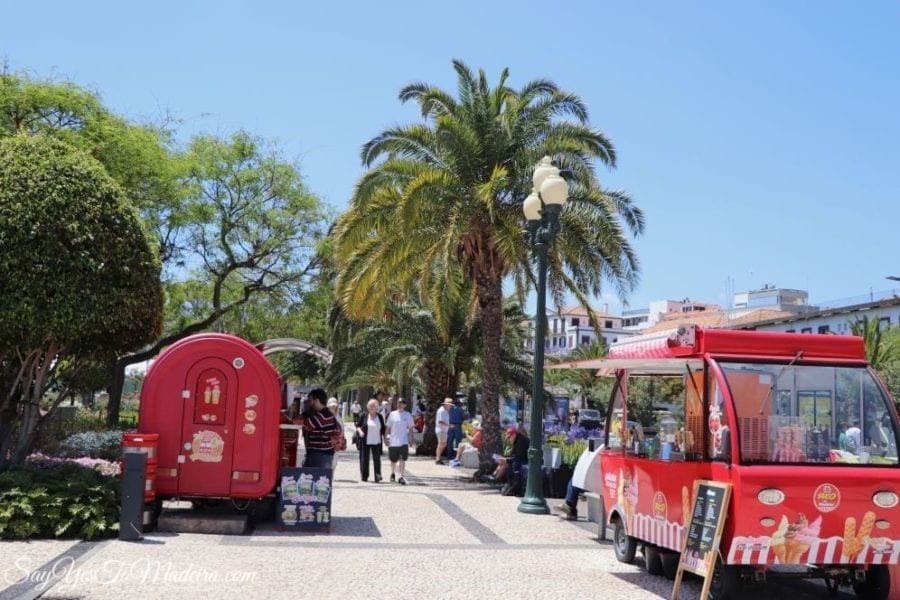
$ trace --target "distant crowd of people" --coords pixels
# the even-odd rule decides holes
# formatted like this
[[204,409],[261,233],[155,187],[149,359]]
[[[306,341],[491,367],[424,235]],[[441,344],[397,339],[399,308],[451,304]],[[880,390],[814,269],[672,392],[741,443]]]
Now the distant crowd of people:
[[[386,447],[390,468],[389,481],[406,486],[405,469],[410,450],[415,448],[416,436],[424,431],[427,410],[424,401],[419,397],[411,413],[404,398],[392,398],[380,390],[363,408],[356,399],[349,407],[353,428],[352,442],[359,452],[359,472],[361,481],[383,482],[382,457]],[[324,389],[311,390],[305,399],[296,398],[287,415],[293,422],[301,425],[306,450],[304,466],[336,469],[338,452],[343,449],[344,426],[339,403],[336,398],[328,398]],[[481,423],[473,418],[457,401],[448,397],[443,400],[435,415],[434,431],[437,438],[435,462],[440,465],[461,466],[464,453],[481,448],[483,435]],[[530,439],[514,425],[504,431],[506,453],[494,456],[496,469],[482,478],[486,481],[504,483],[503,493],[522,493]],[[471,423],[468,434],[464,425]]]

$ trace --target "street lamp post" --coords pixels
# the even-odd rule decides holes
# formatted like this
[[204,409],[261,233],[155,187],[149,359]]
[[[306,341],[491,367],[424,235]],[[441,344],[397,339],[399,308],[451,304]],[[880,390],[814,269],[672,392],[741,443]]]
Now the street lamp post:
[[545,156],[534,170],[532,191],[523,204],[523,211],[527,220],[532,247],[537,259],[537,300],[534,342],[534,360],[531,404],[530,445],[528,452],[528,471],[526,492],[518,507],[519,512],[534,514],[548,514],[549,510],[543,494],[542,465],[544,348],[546,327],[546,298],[547,258],[549,249],[559,229],[559,215],[568,195],[568,186],[559,174],[559,169],[553,166],[549,157]]

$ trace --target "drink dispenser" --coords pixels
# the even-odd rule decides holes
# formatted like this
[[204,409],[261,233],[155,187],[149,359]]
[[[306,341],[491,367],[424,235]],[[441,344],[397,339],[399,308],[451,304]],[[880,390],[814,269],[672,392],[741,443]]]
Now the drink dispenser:
[[669,460],[675,445],[677,428],[677,423],[674,417],[670,414],[666,414],[660,419],[659,426],[659,437],[661,441],[660,452],[660,457],[665,460]]

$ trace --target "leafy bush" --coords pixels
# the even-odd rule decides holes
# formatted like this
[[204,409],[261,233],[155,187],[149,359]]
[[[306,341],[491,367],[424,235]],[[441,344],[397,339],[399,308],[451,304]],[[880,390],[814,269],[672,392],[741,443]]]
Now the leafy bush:
[[90,539],[113,536],[117,531],[119,516],[119,482],[116,478],[103,475],[95,470],[71,463],[65,463],[46,468],[30,465],[0,473],[0,539],[22,539],[35,537],[54,538],[77,538]]
[[109,460],[117,460],[121,455],[122,431],[89,431],[88,432],[78,433],[69,436],[61,443],[57,454],[66,457],[84,457],[99,458]]

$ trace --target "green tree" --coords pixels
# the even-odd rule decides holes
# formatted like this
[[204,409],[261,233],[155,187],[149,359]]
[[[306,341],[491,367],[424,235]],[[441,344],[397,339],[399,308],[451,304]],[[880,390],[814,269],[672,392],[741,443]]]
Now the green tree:
[[[133,350],[158,336],[161,324],[163,295],[159,277],[160,265],[137,214],[120,189],[100,164],[67,143],[39,134],[35,136],[19,135],[0,140],[0,280],[0,468],[23,461],[39,426],[70,393],[66,383],[81,387],[90,369],[112,353]],[[45,392],[52,385],[63,389],[49,406],[40,405]]]
[[545,79],[534,80],[516,91],[507,84],[508,70],[502,72],[497,86],[492,89],[483,70],[476,76],[464,63],[454,60],[458,83],[458,97],[426,83],[414,83],[400,90],[400,101],[416,101],[426,122],[387,129],[362,146],[362,161],[368,169],[356,186],[349,210],[338,221],[335,232],[342,271],[337,284],[337,298],[352,319],[380,315],[392,289],[416,287],[426,296],[460,295],[464,288],[455,279],[459,268],[473,288],[482,323],[484,428],[483,462],[500,449],[499,411],[503,278],[512,275],[521,302],[532,279],[521,204],[530,191],[532,170],[543,155],[550,155],[569,176],[570,200],[561,216],[562,228],[549,260],[549,289],[559,305],[568,289],[586,306],[588,296],[601,294],[601,282],[610,281],[621,294],[627,293],[636,281],[637,260],[627,238],[626,228],[637,234],[643,229],[643,215],[626,194],[602,189],[595,175],[595,160],[613,166],[616,152],[605,135],[589,126],[587,110],[581,99]]
[[2,69],[0,73],[0,137],[24,133],[30,135],[44,134],[67,142],[85,151],[102,164],[107,172],[123,189],[127,198],[137,207],[148,228],[154,232],[161,261],[165,264],[178,260],[177,236],[184,216],[180,208],[184,187],[179,183],[185,166],[171,147],[171,132],[167,127],[168,118],[157,126],[132,123],[104,107],[98,95],[71,82],[36,78]]
[[117,422],[125,367],[152,357],[165,347],[189,335],[206,330],[253,299],[268,296],[271,303],[288,303],[310,285],[320,266],[318,248],[325,232],[327,215],[318,199],[306,189],[296,165],[282,159],[276,148],[245,132],[239,132],[226,139],[210,136],[198,136],[192,142],[184,159],[188,175],[182,183],[189,191],[179,209],[181,216],[175,242],[179,265],[170,264],[166,276],[167,304],[164,334],[143,350],[119,358],[116,363],[115,376],[110,392],[108,419],[111,424]]
[[867,360],[872,367],[880,370],[889,362],[895,359],[898,351],[896,337],[888,334],[889,327],[882,327],[880,321],[876,319],[870,319],[867,315],[848,323],[852,334],[863,338]]
[[[415,373],[425,393],[426,415],[423,444],[419,453],[433,453],[436,447],[434,428],[435,414],[442,400],[447,397],[455,397],[462,377],[476,368],[481,352],[481,322],[476,318],[472,323],[468,323],[468,306],[463,303],[449,304],[449,300],[443,304],[444,322],[439,321],[432,309],[414,296],[402,302],[388,301],[384,317],[357,326],[353,335],[337,349],[329,373],[329,385],[335,386],[343,382],[345,386],[352,386],[360,382],[369,383],[379,371],[407,370]],[[531,378],[531,372],[524,360],[518,356],[514,348],[505,345],[501,352],[501,365],[503,378],[518,385],[527,384]],[[524,317],[518,305],[508,304],[504,312],[504,325],[517,327]]]
[[[604,411],[613,385],[611,378],[598,377],[596,368],[578,368],[576,369],[551,369],[546,372],[547,385],[559,385],[567,388],[585,398],[589,406]],[[606,356],[606,347],[601,339],[590,344],[578,346],[566,356],[557,358],[551,358],[548,362],[555,363],[599,359]]]

